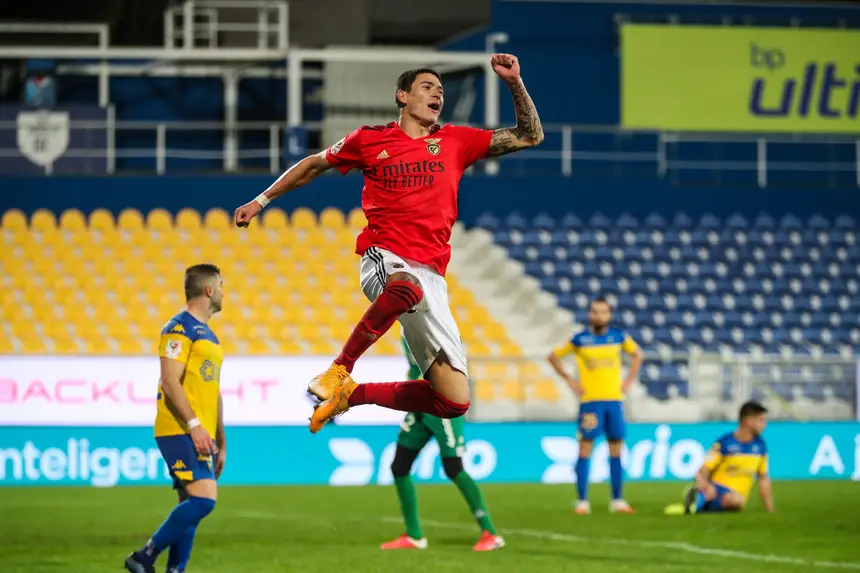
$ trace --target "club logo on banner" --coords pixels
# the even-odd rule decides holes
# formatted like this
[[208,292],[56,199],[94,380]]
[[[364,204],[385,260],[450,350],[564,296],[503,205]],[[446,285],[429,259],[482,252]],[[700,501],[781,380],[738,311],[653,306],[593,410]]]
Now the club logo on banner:
[[34,164],[48,168],[65,153],[69,146],[70,130],[70,118],[68,112],[58,112],[36,111],[37,112],[19,112],[17,119],[17,144],[20,152]]
[[622,28],[621,121],[624,128],[684,131],[722,131],[860,133],[860,32],[837,29],[804,29],[624,24]]

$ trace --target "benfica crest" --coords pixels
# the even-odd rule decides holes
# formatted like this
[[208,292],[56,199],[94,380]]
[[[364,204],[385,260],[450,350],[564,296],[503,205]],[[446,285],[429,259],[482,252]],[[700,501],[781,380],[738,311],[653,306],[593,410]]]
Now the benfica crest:
[[427,151],[432,155],[438,155],[440,152],[440,147],[439,142],[442,140],[439,138],[432,138],[428,139],[423,140],[427,143]]
[[35,112],[20,112],[17,118],[17,144],[21,154],[35,164],[45,167],[49,167],[66,152],[69,144],[70,124],[69,114],[65,112],[52,112],[39,111]]

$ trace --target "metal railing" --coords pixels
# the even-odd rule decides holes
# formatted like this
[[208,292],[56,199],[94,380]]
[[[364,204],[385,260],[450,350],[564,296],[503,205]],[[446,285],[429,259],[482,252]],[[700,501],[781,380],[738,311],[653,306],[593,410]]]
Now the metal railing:
[[[769,408],[771,419],[804,421],[809,420],[860,420],[860,358],[756,356],[677,352],[665,354],[646,352],[640,381],[626,398],[626,412],[629,420],[643,422],[696,422],[704,420],[734,421],[742,403],[751,399],[759,400]],[[469,367],[473,390],[473,406],[469,414],[474,419],[484,421],[534,420],[575,420],[579,403],[563,382],[556,377],[544,358],[490,358],[470,355]],[[646,369],[674,363],[681,375],[663,377],[650,375]]]
[[[764,188],[773,174],[799,172],[852,173],[851,180],[860,188],[860,138],[787,135],[685,134],[654,132],[630,132],[611,126],[549,124],[544,127],[547,137],[542,147],[501,158],[500,163],[508,166],[507,174],[553,173],[568,177],[591,166],[598,167],[602,164],[621,174],[632,171],[649,173],[664,179],[681,171],[696,172],[746,172]],[[131,170],[166,174],[168,158],[215,163],[222,169],[229,172],[266,168],[272,173],[279,173],[293,155],[284,151],[284,130],[297,130],[319,134],[323,125],[319,122],[308,122],[297,127],[285,122],[192,122],[116,121],[110,109],[106,121],[70,121],[69,130],[104,131],[106,144],[103,148],[68,148],[62,156],[68,158],[104,158],[106,173],[123,171],[122,159],[153,159],[149,166],[135,165]],[[769,158],[769,148],[776,145],[844,146],[850,149],[851,161],[782,161]],[[755,147],[756,160],[742,161],[715,159],[678,159],[684,145],[705,142],[728,147],[739,146]],[[181,133],[209,133],[212,138],[208,145],[191,147],[184,143],[170,143],[168,136]],[[148,132],[152,137],[152,146],[132,147],[116,144],[122,134]],[[20,157],[20,150],[12,147],[0,148],[0,158]],[[0,121],[0,131],[19,129],[16,121]],[[241,135],[257,132],[257,143],[243,143]],[[265,168],[257,163],[251,168],[242,160],[267,159]],[[192,164],[184,169],[195,169]],[[319,151],[311,147],[308,152]]]

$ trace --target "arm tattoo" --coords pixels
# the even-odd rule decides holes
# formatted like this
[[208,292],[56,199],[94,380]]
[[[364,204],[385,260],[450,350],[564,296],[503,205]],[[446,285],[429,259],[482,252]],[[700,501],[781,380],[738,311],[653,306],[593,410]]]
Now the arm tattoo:
[[544,137],[541,122],[533,102],[528,94],[522,80],[510,87],[513,99],[517,120],[516,127],[496,129],[493,135],[488,152],[488,157],[501,156],[525,148],[534,146],[540,143]]

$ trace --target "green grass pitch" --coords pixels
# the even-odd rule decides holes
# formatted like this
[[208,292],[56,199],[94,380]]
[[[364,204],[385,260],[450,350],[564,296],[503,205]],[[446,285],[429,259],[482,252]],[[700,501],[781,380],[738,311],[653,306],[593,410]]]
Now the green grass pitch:
[[[402,532],[395,492],[391,487],[334,488],[330,487],[223,487],[214,514],[202,523],[188,573],[338,573],[466,571],[470,573],[581,572],[743,572],[860,570],[860,484],[848,482],[778,482],[773,486],[778,512],[769,516],[754,499],[745,513],[675,517],[663,516],[663,506],[680,498],[681,484],[629,484],[625,493],[638,510],[637,516],[607,514],[608,486],[592,486],[592,516],[573,516],[570,507],[573,485],[485,485],[483,489],[496,525],[506,537],[507,547],[494,553],[476,554],[470,550],[479,533],[456,489],[449,485],[419,486],[419,499],[430,548],[424,551],[381,552],[378,545]],[[124,556],[147,539],[176,501],[170,488],[125,487],[110,489],[70,488],[0,488],[0,570],[4,573],[88,573],[121,571]],[[160,559],[157,570],[164,571],[165,557]]]

